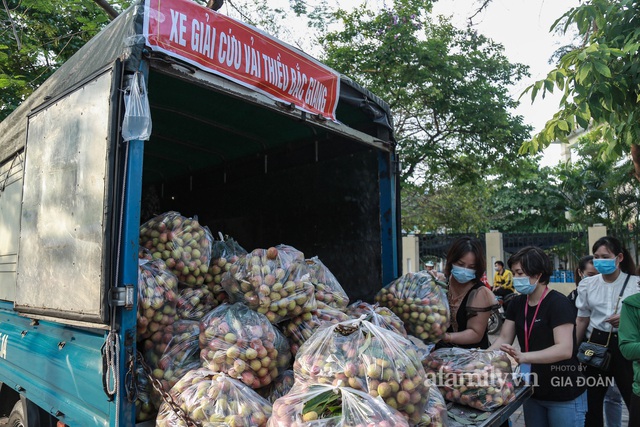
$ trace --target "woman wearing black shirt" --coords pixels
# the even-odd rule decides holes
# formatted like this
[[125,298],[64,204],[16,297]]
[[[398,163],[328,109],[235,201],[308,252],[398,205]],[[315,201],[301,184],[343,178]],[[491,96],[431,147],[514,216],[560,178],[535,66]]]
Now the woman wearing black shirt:
[[[514,275],[514,288],[521,294],[510,302],[500,336],[490,349],[500,349],[510,354],[520,363],[522,372],[530,369],[534,395],[523,404],[525,422],[528,426],[543,427],[583,427],[587,408],[585,380],[576,357],[575,330],[575,309],[567,297],[546,287],[553,271],[550,259],[540,248],[530,246],[522,249],[508,260],[508,264]],[[517,335],[520,349],[511,346]]]
[[451,316],[451,325],[445,334],[443,340],[438,343],[437,347],[453,346],[464,348],[478,348],[485,349],[489,347],[489,341],[487,333],[488,318],[495,303],[495,296],[481,281],[486,265],[483,246],[479,240],[471,237],[461,237],[453,242],[448,251],[445,269],[445,273],[449,278],[449,287],[447,295]]

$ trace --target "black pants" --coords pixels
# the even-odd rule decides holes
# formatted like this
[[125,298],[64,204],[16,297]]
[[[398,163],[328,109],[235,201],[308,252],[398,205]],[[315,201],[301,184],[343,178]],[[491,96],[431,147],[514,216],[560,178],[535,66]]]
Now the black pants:
[[631,400],[631,404],[629,410],[629,426],[640,426],[640,397],[634,393],[632,393]]
[[[587,367],[585,373],[588,387],[587,394],[588,409],[585,418],[585,427],[603,427],[603,406],[604,398],[608,388],[611,383],[611,379],[615,379],[616,384],[627,407],[629,410],[631,404],[632,394],[633,370],[631,362],[624,358],[620,352],[618,345],[618,335],[615,333],[611,335],[609,346],[611,357],[609,372],[604,372],[596,368]],[[600,344],[606,344],[607,338],[609,333],[594,329],[591,336],[591,341]],[[629,422],[629,426],[640,425]]]

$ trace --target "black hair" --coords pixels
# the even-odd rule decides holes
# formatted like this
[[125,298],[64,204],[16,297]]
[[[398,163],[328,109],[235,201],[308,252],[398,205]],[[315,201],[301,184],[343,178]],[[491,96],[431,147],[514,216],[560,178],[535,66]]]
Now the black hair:
[[619,265],[621,271],[631,275],[635,274],[636,269],[635,264],[629,252],[621,243],[617,238],[609,236],[604,236],[595,242],[592,248],[592,252],[595,253],[600,247],[604,246],[616,256],[621,253],[623,254],[623,259]]
[[499,260],[500,261],[495,261],[494,265],[495,264],[499,264],[502,268],[504,268],[504,264],[503,262]]
[[447,276],[451,276],[451,271],[453,264],[459,260],[469,252],[474,253],[475,257],[475,276],[476,282],[480,282],[480,280],[486,271],[486,258],[484,252],[484,248],[479,239],[472,237],[460,237],[453,242],[449,248],[446,258],[445,273]]
[[579,272],[583,272],[586,268],[589,263],[593,264],[593,258],[595,258],[591,255],[586,255],[588,256],[584,256],[578,261],[578,266],[575,271],[574,277],[576,285],[577,287],[582,279]]
[[515,254],[508,259],[509,268],[512,268],[512,265],[519,263],[523,272],[530,277],[541,274],[539,281],[539,283],[548,284],[550,278],[553,273],[553,266],[550,258],[541,248],[534,246],[528,246],[521,249]]

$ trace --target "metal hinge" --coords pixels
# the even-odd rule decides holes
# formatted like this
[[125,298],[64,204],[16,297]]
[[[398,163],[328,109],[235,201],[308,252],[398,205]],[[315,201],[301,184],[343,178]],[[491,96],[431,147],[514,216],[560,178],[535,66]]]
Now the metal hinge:
[[133,308],[134,300],[134,286],[129,284],[122,287],[117,287],[111,288],[109,302],[111,306],[119,307],[123,307],[128,310],[130,310]]

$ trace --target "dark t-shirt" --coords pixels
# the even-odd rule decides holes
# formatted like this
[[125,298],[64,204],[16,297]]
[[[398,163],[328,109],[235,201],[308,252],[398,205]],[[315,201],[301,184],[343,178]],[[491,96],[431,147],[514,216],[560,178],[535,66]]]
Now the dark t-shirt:
[[[573,400],[585,391],[585,383],[579,362],[576,357],[577,347],[575,343],[575,309],[567,297],[556,291],[550,290],[542,301],[532,328],[529,343],[529,351],[536,351],[543,350],[555,344],[553,333],[555,327],[568,323],[574,325],[574,341],[572,358],[551,364],[532,364],[531,369],[533,373],[537,374],[538,386],[534,386],[534,398],[549,401],[564,401]],[[527,299],[527,295],[519,295],[511,300],[506,313],[506,318],[515,322],[516,334],[522,351],[525,352],[525,340],[524,323],[525,307]],[[528,325],[531,326],[537,306],[528,306]]]

